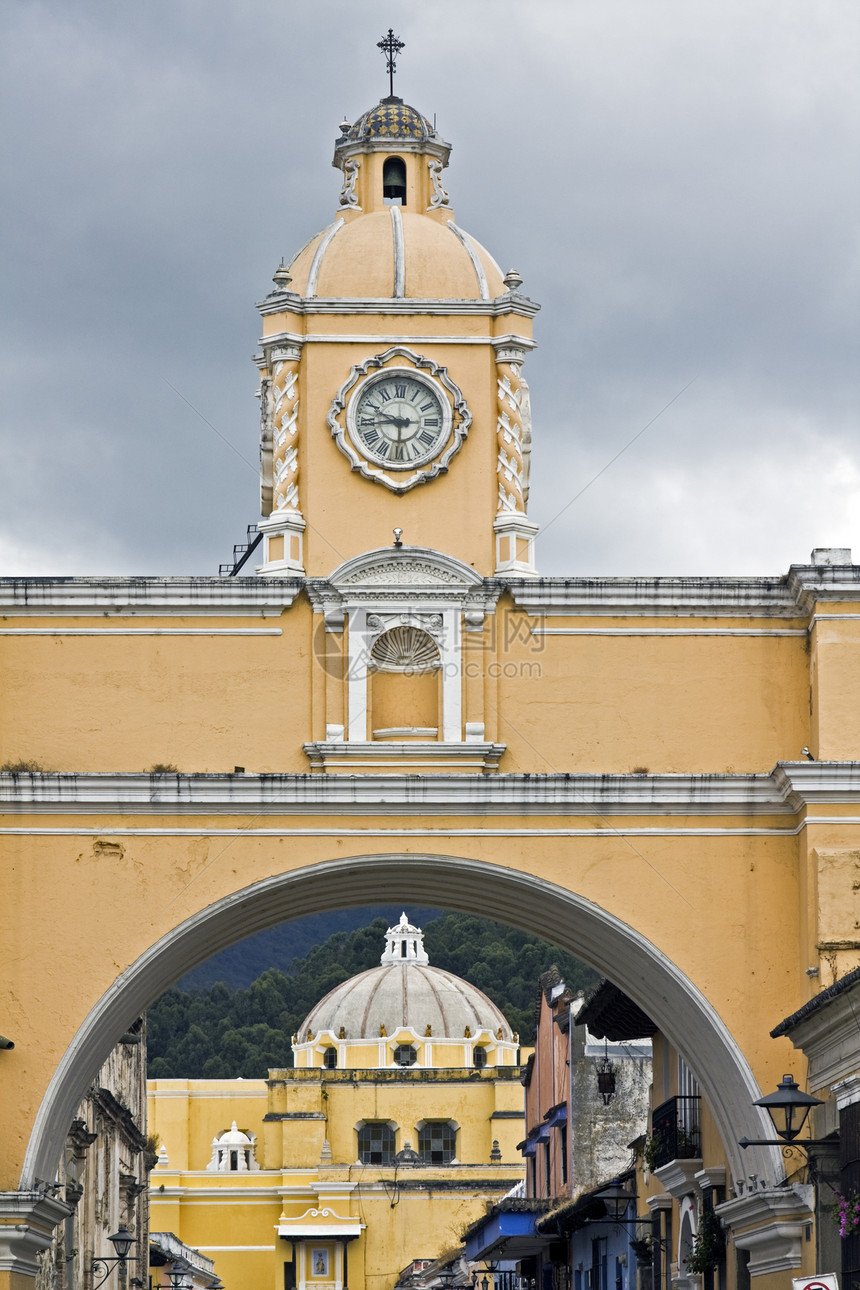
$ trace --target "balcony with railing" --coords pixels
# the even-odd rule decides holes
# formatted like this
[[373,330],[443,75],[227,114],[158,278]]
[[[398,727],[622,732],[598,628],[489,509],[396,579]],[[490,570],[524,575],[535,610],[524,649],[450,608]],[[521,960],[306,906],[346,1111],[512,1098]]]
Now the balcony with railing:
[[685,1191],[702,1164],[701,1132],[699,1114],[700,1096],[674,1096],[652,1110],[651,1136],[646,1148],[646,1161],[651,1172],[657,1173],[667,1190],[673,1195],[676,1186]]

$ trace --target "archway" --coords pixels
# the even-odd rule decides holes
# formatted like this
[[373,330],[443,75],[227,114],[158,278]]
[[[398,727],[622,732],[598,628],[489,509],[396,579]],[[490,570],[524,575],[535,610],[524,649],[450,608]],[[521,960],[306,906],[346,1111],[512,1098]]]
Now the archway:
[[733,1175],[755,1169],[761,1177],[781,1177],[780,1156],[775,1148],[752,1147],[743,1158],[737,1145],[740,1137],[760,1138],[768,1130],[764,1114],[751,1103],[761,1093],[745,1056],[714,1008],[683,972],[639,932],[590,901],[542,879],[493,864],[449,856],[387,854],[336,859],[265,879],[216,901],[166,934],[122,973],[89,1014],[57,1068],[37,1114],[29,1143],[20,1185],[23,1190],[53,1175],[69,1124],[90,1078],[132,1018],[144,1009],[178,977],[217,950],[286,919],[332,908],[367,904],[377,891],[387,898],[483,912],[511,925],[534,930],[588,961],[640,1003],[696,1073],[722,1137]]

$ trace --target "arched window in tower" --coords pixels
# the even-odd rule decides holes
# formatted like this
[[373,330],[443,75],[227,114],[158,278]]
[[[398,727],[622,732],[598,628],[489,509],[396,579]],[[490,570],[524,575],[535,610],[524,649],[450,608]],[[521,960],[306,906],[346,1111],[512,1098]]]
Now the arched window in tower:
[[323,1064],[326,1069],[336,1069],[338,1064],[338,1055],[336,1047],[330,1046],[325,1049],[323,1055]]
[[487,1064],[487,1051],[484,1046],[476,1045],[473,1051],[473,1064],[476,1069],[483,1069]]
[[383,167],[383,197],[385,204],[406,206],[406,169],[404,161],[399,157],[390,157],[385,160]]

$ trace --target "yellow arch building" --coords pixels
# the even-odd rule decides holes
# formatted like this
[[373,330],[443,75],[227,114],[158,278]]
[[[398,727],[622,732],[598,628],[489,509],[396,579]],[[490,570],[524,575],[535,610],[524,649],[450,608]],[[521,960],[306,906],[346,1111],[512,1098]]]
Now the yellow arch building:
[[314,1007],[293,1042],[294,1069],[269,1071],[268,1080],[153,1080],[149,1088],[149,1127],[162,1141],[160,1162],[151,1175],[151,1222],[212,1257],[224,1283],[256,1290],[340,1290],[342,1286],[393,1287],[401,1270],[415,1258],[430,1259],[459,1244],[464,1226],[521,1180],[524,1166],[517,1145],[524,1135],[524,1111],[517,1041],[503,1015],[476,987],[428,964],[421,931],[404,917],[388,933],[379,966],[341,984]]
[[343,180],[332,221],[276,278],[261,307],[262,537],[236,577],[9,579],[0,581],[2,885],[7,913],[0,956],[0,1031],[16,1044],[0,1054],[0,1284],[30,1288],[39,1248],[65,1210],[52,1188],[69,1123],[93,1073],[131,1021],[172,981],[218,948],[291,916],[383,898],[477,910],[541,933],[589,961],[643,1008],[697,1078],[732,1178],[758,1176],[755,1204],[731,1202],[724,1219],[739,1250],[767,1243],[768,1258],[753,1269],[760,1290],[815,1269],[815,1242],[796,1239],[812,1216],[809,1193],[789,1178],[779,1148],[736,1144],[773,1135],[754,1099],[802,1063],[774,1026],[859,962],[860,571],[846,550],[826,550],[772,578],[541,578],[527,504],[532,433],[525,369],[537,307],[456,220],[441,178],[450,147],[421,113],[391,96],[341,129],[333,158]]

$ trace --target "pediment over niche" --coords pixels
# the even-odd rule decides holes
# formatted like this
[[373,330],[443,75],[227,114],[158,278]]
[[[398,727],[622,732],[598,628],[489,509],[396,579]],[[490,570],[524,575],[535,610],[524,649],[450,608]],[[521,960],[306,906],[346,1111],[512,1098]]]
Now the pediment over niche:
[[334,570],[327,580],[335,587],[371,586],[384,587],[401,587],[409,585],[472,588],[483,585],[483,580],[474,569],[455,558],[429,548],[403,546],[399,548],[388,547],[368,552],[345,562]]
[[359,606],[392,605],[416,606],[422,603],[445,604],[460,608],[466,614],[466,630],[478,630],[485,614],[492,611],[502,590],[502,584],[494,579],[483,579],[472,567],[453,557],[429,548],[404,546],[398,548],[389,546],[354,557],[337,567],[328,578],[308,578],[305,585],[315,610],[325,614],[327,631],[342,631],[346,608]]

